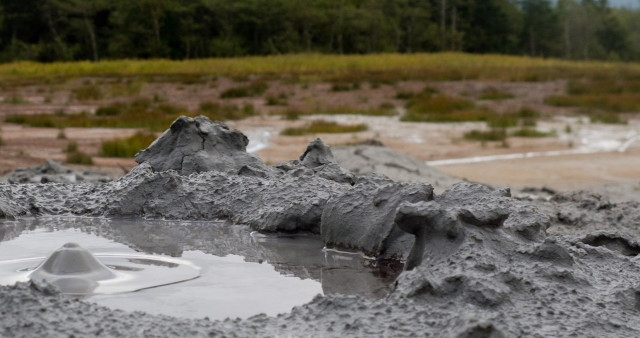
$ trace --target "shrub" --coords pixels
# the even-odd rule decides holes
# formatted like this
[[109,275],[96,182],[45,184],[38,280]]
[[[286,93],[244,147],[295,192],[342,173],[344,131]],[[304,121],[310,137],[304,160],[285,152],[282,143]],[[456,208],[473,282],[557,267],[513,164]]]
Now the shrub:
[[514,136],[521,137],[525,137],[536,138],[552,136],[555,133],[551,132],[545,132],[539,131],[533,128],[530,128],[524,127],[512,132],[513,137]]
[[361,88],[361,87],[359,82],[351,83],[351,84],[347,83],[334,83],[331,88],[331,91],[335,92],[346,91],[357,90]]
[[282,93],[277,96],[271,95],[267,96],[266,101],[266,105],[273,106],[284,106],[288,105],[287,98],[286,94]]
[[626,120],[621,118],[618,114],[597,113],[593,113],[589,115],[590,119],[590,122],[593,123],[616,124],[626,124],[629,122]]
[[157,137],[152,133],[146,132],[139,132],[127,138],[103,142],[101,148],[100,155],[107,157],[132,157],[139,151],[148,147]]
[[268,88],[268,84],[264,81],[258,80],[259,81],[254,81],[248,85],[231,88],[224,91],[220,94],[220,98],[231,98],[250,97],[262,95]]
[[288,128],[282,131],[280,135],[291,136],[298,136],[307,134],[324,133],[345,133],[366,131],[369,127],[365,124],[349,125],[341,125],[335,122],[332,122],[320,120],[317,120],[306,126],[298,128]]
[[491,129],[486,131],[477,130],[473,130],[464,134],[464,138],[470,140],[481,141],[485,142],[486,141],[504,141],[507,136],[506,129]]
[[288,110],[284,112],[283,111],[282,115],[286,121],[287,120],[294,121],[299,119],[300,115],[300,112],[296,110]]
[[401,99],[406,100],[410,99],[416,95],[416,93],[409,91],[400,91],[396,93],[395,98],[397,99]]
[[455,111],[447,113],[436,113],[424,114],[411,111],[407,112],[401,119],[402,121],[419,122],[453,122],[476,121],[487,121],[492,115],[486,111],[480,110],[462,110],[460,111]]
[[76,100],[81,101],[99,100],[104,96],[100,88],[97,84],[88,83],[76,88],[72,89],[72,95]]
[[511,114],[504,114],[502,115],[498,115],[490,117],[487,121],[487,125],[492,128],[505,128],[517,126],[518,122],[517,118]]
[[114,104],[112,105],[111,105],[100,107],[96,110],[96,116],[114,116],[119,115],[121,114],[123,110],[123,106],[120,104]]
[[64,150],[65,153],[69,153],[78,152],[78,146],[77,142],[73,141],[72,141],[68,143],[67,144]]
[[28,103],[28,101],[21,97],[16,95],[12,95],[10,96],[5,98],[3,102],[5,103],[12,104],[23,104]]
[[485,89],[480,96],[479,99],[484,100],[500,100],[509,99],[515,97],[514,95],[508,92],[501,91],[496,88],[492,87],[488,87],[490,88]]
[[545,98],[545,103],[550,105],[564,107],[577,107],[589,109],[598,109],[607,112],[630,112],[640,110],[640,95],[634,94],[612,94],[608,95],[596,94],[590,94],[588,95],[566,96],[567,95],[552,96]]
[[66,159],[66,163],[76,164],[91,165],[93,164],[93,160],[92,157],[84,153],[79,151],[74,151],[76,152],[71,152],[67,154]]
[[516,114],[519,118],[523,118],[528,119],[526,118],[534,119],[538,118],[542,115],[539,112],[528,107],[522,107],[522,108],[518,110]]
[[128,80],[124,83],[120,83],[112,85],[109,91],[111,96],[115,97],[130,96],[134,96],[140,94],[144,83],[137,81],[132,81]]

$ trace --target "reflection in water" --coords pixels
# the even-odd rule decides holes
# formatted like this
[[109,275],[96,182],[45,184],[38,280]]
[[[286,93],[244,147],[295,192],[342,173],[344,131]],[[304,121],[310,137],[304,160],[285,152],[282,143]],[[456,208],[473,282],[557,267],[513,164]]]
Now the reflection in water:
[[[377,266],[375,261],[364,259],[361,255],[323,250],[323,242],[316,236],[306,234],[290,235],[268,235],[252,232],[247,227],[224,221],[195,222],[189,221],[135,220],[75,217],[43,217],[0,222],[0,250],[11,245],[13,239],[34,232],[46,234],[50,237],[60,233],[65,241],[75,241],[85,246],[86,239],[71,239],[67,229],[74,229],[74,233],[102,240],[107,239],[123,244],[116,249],[107,249],[105,253],[120,253],[127,247],[139,252],[177,257],[203,267],[203,275],[210,273],[215,276],[227,271],[235,282],[230,284],[215,284],[216,277],[208,281],[202,278],[178,285],[153,289],[138,293],[121,295],[107,299],[101,296],[92,298],[103,304],[124,309],[135,309],[114,305],[119,297],[134,299],[141,304],[155,298],[155,303],[148,304],[150,312],[163,306],[157,303],[174,297],[178,302],[180,297],[195,296],[199,288],[226,290],[226,294],[216,300],[220,303],[237,304],[236,314],[242,316],[256,314],[253,305],[248,307],[230,299],[230,290],[246,282],[244,296],[249,300],[265,299],[277,303],[277,299],[290,298],[296,288],[287,284],[287,277],[276,282],[259,277],[261,272],[252,270],[240,271],[238,260],[245,262],[260,263],[246,265],[278,272],[281,276],[293,276],[310,282],[315,281],[321,283],[321,290],[307,287],[307,291],[300,291],[300,296],[307,297],[302,303],[308,301],[317,293],[359,294],[366,297],[379,298],[387,294],[389,286],[401,270],[401,266]],[[30,253],[30,257],[48,255],[51,251],[43,252],[37,242],[23,244],[22,250]],[[259,283],[280,286],[269,291],[260,290],[255,286]],[[197,310],[198,306],[193,306],[194,312],[178,314],[185,316],[203,316]],[[216,266],[216,271],[207,271],[206,266]],[[233,254],[233,262],[223,261]],[[274,297],[270,298],[259,292],[268,292]],[[209,303],[203,308],[211,308],[213,304]],[[278,290],[283,290],[287,293],[278,294]],[[231,310],[234,305],[224,305]],[[311,297],[308,290],[315,290]],[[289,307],[277,311],[289,311]],[[152,297],[148,293],[157,293]],[[214,265],[210,262],[217,259]],[[232,276],[232,272],[240,273]],[[167,302],[166,307],[172,308]],[[227,311],[229,315],[235,312]]]

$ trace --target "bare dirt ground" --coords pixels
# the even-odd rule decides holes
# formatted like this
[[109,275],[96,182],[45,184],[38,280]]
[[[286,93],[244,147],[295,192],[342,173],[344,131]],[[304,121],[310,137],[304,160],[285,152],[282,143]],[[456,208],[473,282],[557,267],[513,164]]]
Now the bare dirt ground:
[[[248,134],[252,140],[266,142],[266,147],[256,153],[270,164],[298,158],[309,142],[318,136],[331,146],[356,143],[371,139],[379,140],[386,146],[426,161],[434,161],[518,153],[575,150],[580,153],[505,160],[495,160],[477,163],[437,164],[438,169],[450,175],[492,184],[519,187],[551,187],[558,190],[605,187],[616,190],[615,186],[636,187],[640,178],[640,141],[634,143],[634,137],[640,133],[640,120],[629,119],[628,125],[591,124],[583,118],[576,117],[572,109],[552,107],[544,104],[544,97],[564,93],[566,82],[505,83],[480,81],[430,82],[410,81],[389,85],[372,86],[366,83],[354,90],[334,92],[330,83],[291,84],[283,81],[269,81],[269,88],[263,96],[223,100],[218,97],[223,90],[247,83],[221,77],[201,83],[188,84],[161,82],[143,82],[138,93],[130,96],[109,95],[109,89],[118,85],[118,81],[107,79],[81,79],[49,85],[33,85],[1,90],[1,98],[20,97],[23,102],[18,104],[0,103],[0,118],[15,114],[95,111],[98,107],[113,102],[134,100],[141,97],[154,98],[195,112],[201,102],[209,101],[240,105],[252,104],[261,115],[238,121],[228,121],[229,125]],[[530,107],[543,113],[545,117],[538,122],[538,130],[555,132],[555,136],[542,138],[526,138],[510,137],[505,145],[498,142],[481,143],[462,139],[463,134],[469,130],[486,128],[484,123],[424,123],[400,122],[399,116],[323,115],[305,116],[296,121],[289,121],[271,113],[275,111],[341,108],[372,109],[391,104],[401,114],[407,101],[395,98],[398,92],[418,92],[428,85],[437,88],[442,94],[474,100],[476,104],[497,112],[514,111],[523,107]],[[31,128],[13,124],[1,123],[0,131],[4,144],[0,149],[0,173],[6,173],[18,167],[40,164],[47,158],[63,161],[65,157],[63,150],[70,141],[77,142],[81,151],[94,155],[94,169],[116,176],[135,166],[133,159],[102,158],[97,156],[102,141],[133,135],[136,129]],[[287,127],[304,125],[315,118],[347,124],[366,123],[370,129],[361,133],[281,136],[280,132]],[[90,82],[100,84],[107,95],[101,100],[79,102],[73,99],[71,89]],[[501,100],[479,100],[479,96],[489,88],[513,94],[513,98]],[[266,97],[280,95],[286,97],[286,105],[267,105]],[[620,152],[626,141],[626,148]]]

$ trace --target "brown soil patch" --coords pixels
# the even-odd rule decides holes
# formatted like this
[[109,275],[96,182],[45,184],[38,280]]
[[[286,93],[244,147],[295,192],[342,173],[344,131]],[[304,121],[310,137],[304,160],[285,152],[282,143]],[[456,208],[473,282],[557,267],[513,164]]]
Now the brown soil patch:
[[[122,79],[89,78],[48,85],[34,85],[5,89],[0,92],[0,98],[17,97],[26,103],[0,103],[0,118],[14,114],[24,114],[86,111],[92,114],[98,107],[114,102],[132,101],[141,97],[182,107],[194,112],[202,102],[221,102],[227,104],[252,105],[261,115],[238,121],[227,121],[230,126],[248,133],[259,129],[269,131],[268,147],[256,153],[267,163],[276,163],[298,158],[310,141],[320,136],[328,145],[341,145],[377,139],[387,146],[426,161],[488,155],[566,149],[580,145],[583,130],[596,131],[600,128],[614,135],[639,130],[637,121],[612,131],[609,126],[592,125],[575,118],[565,118],[573,113],[571,109],[551,107],[544,104],[545,96],[563,94],[566,83],[562,81],[528,83],[479,81],[434,82],[409,81],[390,85],[372,86],[368,83],[360,83],[358,89],[346,91],[332,91],[332,83],[293,83],[277,80],[267,80],[269,87],[266,93],[258,97],[219,99],[220,93],[229,88],[245,85],[254,80],[240,81],[227,78],[211,79],[199,83],[141,82],[140,91],[128,96],[115,96],[109,93],[124,83]],[[496,112],[515,111],[526,106],[542,112],[545,116],[538,124],[539,129],[555,131],[556,136],[544,138],[508,138],[508,147],[498,142],[481,143],[462,139],[463,134],[473,129],[485,129],[485,123],[421,123],[401,122],[398,117],[381,117],[346,115],[324,115],[304,116],[296,121],[288,121],[271,114],[275,111],[327,109],[335,108],[374,109],[390,104],[402,113],[406,100],[396,98],[397,92],[419,92],[426,86],[434,87],[444,94],[473,100],[479,105]],[[598,183],[640,180],[640,173],[636,169],[640,161],[637,148],[633,147],[626,153],[599,154],[489,162],[485,163],[445,166],[438,168],[447,173],[481,182],[522,186],[552,186],[561,189],[573,189]],[[18,167],[40,164],[46,159],[64,160],[63,148],[71,141],[77,142],[81,151],[94,155],[98,154],[102,141],[133,135],[135,129],[86,128],[64,128],[65,139],[58,138],[59,130],[47,128],[31,128],[3,123],[0,127],[4,144],[0,149],[0,173],[5,173]],[[291,137],[278,135],[286,127],[303,125],[313,119],[324,119],[346,124],[367,123],[369,131],[349,134],[322,134]],[[99,170],[120,174],[134,166],[133,159],[100,158],[96,156],[94,160]],[[104,95],[99,101],[76,101],[71,90],[89,83],[99,84]],[[478,100],[486,89],[494,89],[513,94],[513,98],[502,100]],[[285,98],[285,105],[267,105],[268,96],[280,96]],[[573,132],[564,131],[568,125]]]

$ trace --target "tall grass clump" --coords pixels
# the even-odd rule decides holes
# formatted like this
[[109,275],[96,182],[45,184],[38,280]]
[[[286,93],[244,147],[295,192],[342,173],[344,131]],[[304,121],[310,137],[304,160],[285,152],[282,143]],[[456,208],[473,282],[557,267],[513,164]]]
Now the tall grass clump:
[[553,132],[545,132],[537,130],[534,128],[527,127],[523,127],[519,129],[512,132],[511,135],[514,136],[518,137],[539,138],[553,136],[556,134]]
[[628,124],[628,121],[622,118],[617,114],[613,113],[591,113],[589,116],[591,124],[592,123],[615,124]]
[[605,79],[587,80],[572,80],[568,81],[566,89],[567,95],[559,95],[547,97],[545,103],[556,106],[567,107],[578,107],[587,110],[598,110],[602,112],[636,112],[640,110],[640,81],[635,79],[627,79],[603,78]]
[[502,128],[493,128],[488,130],[472,130],[464,134],[464,138],[468,140],[479,141],[483,142],[492,141],[502,141],[506,140],[507,134],[506,130]]
[[20,96],[15,95],[11,95],[11,96],[4,98],[3,103],[14,104],[23,104],[28,103],[28,101]]
[[624,93],[625,94],[612,94],[608,95],[604,94],[567,95],[552,96],[545,98],[545,103],[550,105],[564,107],[577,107],[587,109],[595,109],[607,112],[633,112],[640,111],[640,95]]
[[128,97],[132,96],[139,95],[142,90],[144,83],[140,81],[135,81],[127,80],[126,82],[113,84],[109,89],[110,96],[115,97]]
[[351,107],[338,107],[323,109],[311,109],[307,110],[291,109],[283,111],[275,111],[270,114],[274,115],[291,116],[295,115],[295,119],[303,115],[356,115],[379,116],[392,116],[396,114],[394,105],[381,104],[380,107],[376,108],[363,109]]
[[316,120],[307,125],[303,127],[293,128],[295,127],[284,129],[281,133],[281,135],[290,136],[297,136],[309,134],[326,133],[345,133],[360,132],[368,130],[368,126],[366,124],[348,125],[341,125],[335,122],[326,121],[320,120]]
[[103,93],[98,84],[91,83],[87,83],[75,88],[71,89],[72,98],[79,101],[84,101],[99,100],[103,98]]
[[334,92],[348,91],[357,90],[361,89],[361,86],[359,82],[356,82],[352,83],[336,83],[332,84],[331,91]]
[[230,88],[224,91],[220,94],[220,98],[226,99],[227,98],[233,98],[248,97],[259,96],[263,94],[268,89],[268,85],[265,81],[261,80],[256,80],[247,85]]
[[83,152],[79,150],[77,142],[73,141],[69,142],[63,151],[66,153],[66,157],[65,162],[73,164],[92,165],[93,161],[92,157]]
[[578,80],[574,79],[567,82],[566,92],[570,95],[616,94],[636,94],[640,93],[640,81],[636,80],[612,79],[588,80]]
[[265,100],[266,105],[271,106],[284,106],[288,105],[287,95],[285,93],[281,93],[277,95],[271,95],[267,96]]
[[483,91],[479,97],[480,100],[496,100],[496,101],[508,99],[516,97],[512,93],[506,92],[493,87],[489,87]]
[[441,94],[434,94],[430,92],[423,92],[410,99],[407,105],[407,113],[400,119],[404,121],[425,122],[449,122],[472,121],[485,121],[490,116],[488,112],[475,109],[474,103],[468,100],[455,98]]
[[148,132],[139,132],[129,137],[103,142],[101,146],[100,156],[111,157],[132,157],[139,151],[148,147],[156,138],[155,134]]

